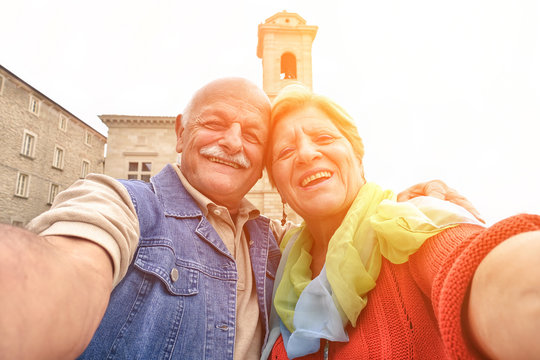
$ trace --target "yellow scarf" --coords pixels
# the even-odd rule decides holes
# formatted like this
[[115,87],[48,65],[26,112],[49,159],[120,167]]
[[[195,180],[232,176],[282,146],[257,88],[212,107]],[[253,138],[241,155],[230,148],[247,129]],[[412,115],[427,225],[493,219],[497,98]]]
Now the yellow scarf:
[[[409,202],[396,203],[394,192],[382,190],[377,184],[367,183],[362,187],[341,224],[329,241],[325,264],[327,278],[332,290],[332,297],[345,326],[348,320],[354,327],[360,313],[367,303],[367,293],[375,287],[382,263],[381,255],[393,263],[398,264],[406,262],[409,256],[418,250],[425,240],[438,233],[461,222],[468,222],[446,209],[431,209],[429,216]],[[274,306],[283,323],[291,333],[294,329],[293,321],[296,304],[300,295],[313,277],[310,269],[311,259],[310,252],[313,240],[304,223],[300,228],[294,230],[286,235],[281,245],[282,250],[291,238],[297,237],[292,245],[287,259],[282,278],[275,293]]]

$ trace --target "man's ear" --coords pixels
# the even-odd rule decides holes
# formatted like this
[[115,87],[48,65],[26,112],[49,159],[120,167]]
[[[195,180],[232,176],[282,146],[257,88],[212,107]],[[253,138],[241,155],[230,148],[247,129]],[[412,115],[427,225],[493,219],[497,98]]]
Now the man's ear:
[[183,125],[182,124],[182,114],[180,114],[176,117],[175,126],[175,132],[177,137],[176,150],[179,153],[181,153],[183,147],[182,136],[184,129]]

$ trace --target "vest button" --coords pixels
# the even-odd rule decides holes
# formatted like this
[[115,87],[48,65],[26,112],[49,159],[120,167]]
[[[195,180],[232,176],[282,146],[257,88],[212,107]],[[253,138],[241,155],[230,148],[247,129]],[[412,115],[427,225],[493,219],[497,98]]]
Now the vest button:
[[172,281],[175,282],[177,281],[179,277],[179,273],[177,269],[175,268],[174,267],[171,271],[170,276]]

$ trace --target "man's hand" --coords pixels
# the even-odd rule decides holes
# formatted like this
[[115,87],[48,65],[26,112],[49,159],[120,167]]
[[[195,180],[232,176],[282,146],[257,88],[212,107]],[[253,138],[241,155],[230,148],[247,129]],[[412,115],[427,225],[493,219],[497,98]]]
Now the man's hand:
[[468,200],[454,189],[449,187],[441,180],[432,180],[427,182],[421,183],[410,187],[397,195],[397,201],[403,202],[416,197],[423,196],[428,196],[451,202],[462,207],[468,211],[484,224],[485,222],[481,217],[479,213],[469,200]]

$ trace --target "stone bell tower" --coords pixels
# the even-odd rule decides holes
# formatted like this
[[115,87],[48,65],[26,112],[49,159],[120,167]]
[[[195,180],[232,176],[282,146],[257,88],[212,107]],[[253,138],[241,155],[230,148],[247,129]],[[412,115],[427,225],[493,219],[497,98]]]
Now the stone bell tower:
[[[257,56],[262,59],[263,73],[263,89],[272,101],[280,90],[280,89],[289,84],[299,81],[311,88],[312,84],[312,72],[311,49],[318,27],[306,25],[306,21],[296,13],[289,13],[285,11],[276,14],[266,20],[264,24],[260,24],[258,28],[258,35]],[[282,215],[283,207],[280,196],[276,190],[272,188],[265,170],[263,177],[255,185],[246,197],[266,215],[271,218],[279,219]],[[303,220],[287,206],[284,206],[289,219],[297,224]]]
[[312,44],[318,30],[317,26],[306,25],[306,21],[298,14],[282,11],[267,19],[264,24],[258,24],[258,35],[257,56],[262,59],[263,75],[263,89],[272,101],[280,89],[292,82],[299,81],[312,89],[312,58],[311,54]]

